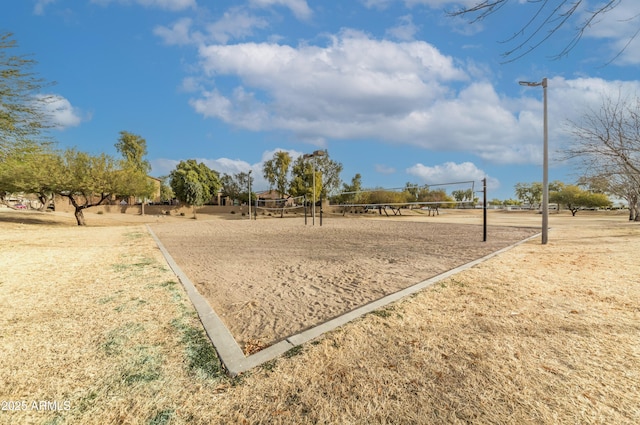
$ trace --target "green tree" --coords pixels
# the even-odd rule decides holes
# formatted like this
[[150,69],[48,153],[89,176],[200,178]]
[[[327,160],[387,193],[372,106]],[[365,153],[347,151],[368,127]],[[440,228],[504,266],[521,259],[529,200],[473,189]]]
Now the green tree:
[[[49,85],[32,71],[37,62],[27,56],[13,54],[13,49],[17,49],[17,43],[13,38],[13,34],[6,32],[0,32],[0,201],[4,201],[6,194],[15,191],[15,183],[23,183],[14,181],[14,178],[23,179],[24,175],[16,167],[20,168],[21,162],[39,159],[42,152],[47,149],[50,141],[45,136],[44,132],[50,125],[51,120],[46,108],[47,103],[51,101],[51,97],[40,93],[42,89]],[[37,166],[36,162],[28,166]],[[29,154],[38,154],[33,157]]]
[[289,189],[291,196],[301,196],[306,195],[309,200],[313,193],[314,171],[315,168],[315,192],[318,200],[336,195],[342,183],[340,176],[343,168],[342,164],[330,158],[328,153],[325,149],[321,155],[316,155],[310,158],[302,156],[297,158],[293,164]]
[[609,207],[611,203],[607,196],[601,193],[595,193],[581,189],[579,186],[573,185],[563,185],[563,187],[556,191],[549,191],[549,201],[565,207],[570,210],[574,217],[580,209],[587,208],[592,208]]
[[[221,185],[223,194],[229,197],[233,200],[237,200],[243,203],[246,202],[250,202],[249,189],[249,179],[253,184],[253,179],[249,173],[241,172],[233,175],[225,174],[220,178]],[[250,199],[254,199],[252,195]]]
[[462,190],[463,189],[454,190],[451,192],[454,199],[459,202],[470,202],[474,204],[478,201],[474,198],[474,194],[473,189],[469,188],[470,189]]
[[271,191],[274,187],[278,191],[281,197],[285,196],[287,190],[290,185],[289,176],[292,159],[288,152],[282,151],[277,151],[272,158],[264,163],[263,168],[263,174],[269,185]]
[[[342,183],[340,176],[343,169],[343,164],[331,159],[327,151],[325,149],[325,155],[314,158],[315,164],[315,168],[319,175],[320,184],[321,184],[319,193],[320,195],[320,199],[325,198],[334,194],[338,191]],[[319,181],[317,177],[315,181]]]
[[42,131],[50,126],[50,121],[45,106],[52,99],[39,93],[47,84],[31,70],[36,66],[36,61],[25,56],[13,55],[10,50],[17,47],[16,41],[12,38],[13,34],[6,32],[0,32],[0,159],[6,158],[7,153],[15,148],[31,147],[35,141],[42,135]]
[[53,187],[58,194],[68,198],[75,209],[74,215],[79,226],[87,225],[82,211],[88,208],[103,204],[113,196],[122,193],[127,193],[131,190],[128,175],[122,171],[122,161],[118,161],[105,154],[95,156],[72,149],[68,149],[60,155],[58,167],[54,177]]
[[443,208],[454,208],[454,197],[447,195],[446,191],[442,189],[435,190],[431,190],[423,188],[419,191],[418,196],[418,202],[428,202],[432,207],[436,209]]
[[[287,197],[286,191],[290,188],[290,168],[292,160],[291,156],[286,151],[276,151],[271,160],[266,161],[263,166],[263,174],[265,178],[269,183],[270,191],[275,187],[281,198]],[[284,217],[284,207],[281,211],[281,217]]]
[[125,160],[128,165],[147,174],[151,171],[151,166],[148,160],[145,159],[147,153],[147,143],[145,139],[138,135],[125,131],[121,131],[120,136],[115,145],[117,150]]
[[169,184],[170,176],[166,175],[159,177],[161,182],[160,189],[160,198],[162,202],[170,202],[174,198],[174,194],[172,189]]
[[404,204],[412,202],[412,194],[408,191],[405,190],[401,191],[396,191],[381,189],[377,189],[370,192],[368,198],[368,203],[375,204]]
[[543,188],[541,182],[527,183],[522,183],[520,182],[515,185],[515,193],[516,197],[524,203],[529,204],[529,208],[532,209],[541,203],[542,197]]
[[174,194],[178,200],[194,207],[194,219],[196,216],[196,207],[211,201],[221,187],[221,185],[218,173],[208,167],[203,163],[198,163],[195,159],[190,159],[185,161],[181,161],[170,174],[170,184]]
[[343,188],[343,194],[339,195],[337,199],[338,203],[349,203],[356,204],[362,202],[362,177],[360,173],[356,173],[352,179],[350,184],[344,183],[342,184]]
[[[293,163],[291,173],[291,179],[289,185],[289,194],[294,197],[305,196],[310,200],[313,192],[313,162],[305,160],[304,156],[299,156]],[[316,170],[316,193],[320,193],[322,185],[320,172]]]
[[196,212],[196,207],[203,205],[205,201],[203,185],[198,181],[190,181],[185,182],[184,188],[185,190],[184,194],[186,203],[193,206],[194,219],[198,218],[197,217]]
[[[128,193],[119,193],[118,195],[124,197],[130,197],[128,196],[147,198],[153,195],[154,186],[148,178],[148,174],[151,170],[150,163],[144,158],[147,154],[147,149],[146,140],[138,135],[124,131],[120,131],[120,136],[115,145],[116,148],[123,158],[123,165],[122,172],[126,174],[129,184],[127,185]],[[141,214],[144,215],[144,209],[145,199],[142,199],[141,206]]]
[[3,187],[7,193],[22,192],[36,194],[40,202],[40,210],[43,211],[50,205],[54,197],[55,189],[55,180],[56,176],[60,171],[60,154],[45,147],[27,152],[16,152],[10,157],[5,160],[0,168],[0,187]]

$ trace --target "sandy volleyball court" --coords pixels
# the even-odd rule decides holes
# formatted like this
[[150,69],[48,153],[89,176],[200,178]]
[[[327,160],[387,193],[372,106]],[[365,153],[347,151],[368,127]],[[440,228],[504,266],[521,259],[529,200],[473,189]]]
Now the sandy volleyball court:
[[350,218],[334,217],[324,220],[323,226],[305,226],[302,218],[247,220],[194,220],[151,225],[154,231],[176,261],[219,315],[246,353],[255,350],[389,294],[476,259],[538,233],[538,228],[489,226],[487,242],[483,242],[479,215],[461,220],[467,223],[447,223],[437,217],[369,218]]

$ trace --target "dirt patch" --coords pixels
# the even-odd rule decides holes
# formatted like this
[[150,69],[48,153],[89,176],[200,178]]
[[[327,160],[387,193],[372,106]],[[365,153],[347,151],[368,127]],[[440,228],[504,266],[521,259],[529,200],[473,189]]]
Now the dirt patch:
[[219,315],[241,346],[254,352],[257,345],[263,347],[370,302],[503,248],[540,231],[536,228],[491,226],[488,230],[488,241],[484,243],[481,224],[455,224],[428,218],[401,220],[332,217],[324,220],[324,226],[305,226],[302,218],[201,222],[191,221],[152,225],[153,230],[182,269]]

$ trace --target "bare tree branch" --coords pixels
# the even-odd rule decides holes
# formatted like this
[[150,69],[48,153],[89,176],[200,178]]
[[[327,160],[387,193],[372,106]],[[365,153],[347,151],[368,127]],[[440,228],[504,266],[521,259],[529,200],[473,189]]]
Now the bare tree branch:
[[[502,55],[506,60],[502,63],[510,63],[518,60],[534,51],[550,39],[561,29],[577,18],[580,7],[588,5],[585,0],[527,0],[526,3],[530,5],[537,5],[536,9],[522,26],[520,30],[500,43],[515,43],[514,47],[505,51]],[[617,7],[623,0],[608,0],[594,10],[587,12],[587,17],[576,26],[575,33],[571,39],[559,52],[550,58],[556,60],[566,56],[580,41],[587,30],[597,24],[604,15]],[[473,24],[486,19],[507,5],[512,0],[483,0],[470,7],[461,8],[446,14],[451,17],[469,17],[469,23]],[[622,48],[607,64],[612,62],[619,57],[640,34],[640,27]],[[515,41],[520,37],[524,37],[523,41]],[[639,17],[637,15],[628,19],[632,20]]]

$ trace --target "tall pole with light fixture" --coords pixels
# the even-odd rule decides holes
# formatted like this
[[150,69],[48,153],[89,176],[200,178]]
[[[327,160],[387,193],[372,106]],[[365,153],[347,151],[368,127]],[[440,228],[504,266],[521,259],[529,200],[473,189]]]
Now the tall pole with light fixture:
[[548,238],[549,205],[548,180],[548,130],[547,97],[547,78],[543,78],[541,82],[532,82],[520,81],[519,84],[525,86],[533,87],[542,86],[543,90],[543,170],[543,182],[542,205],[542,244],[547,244]]

